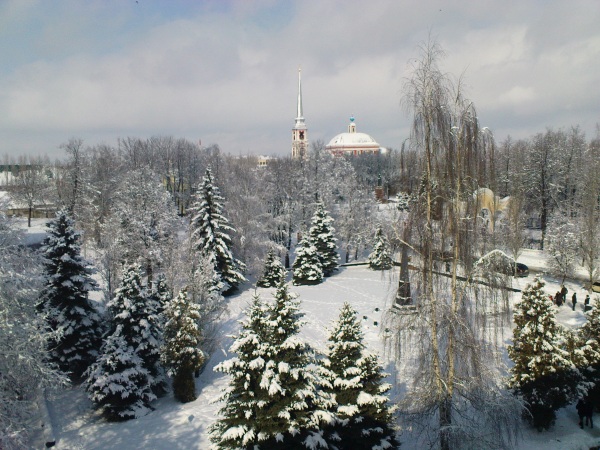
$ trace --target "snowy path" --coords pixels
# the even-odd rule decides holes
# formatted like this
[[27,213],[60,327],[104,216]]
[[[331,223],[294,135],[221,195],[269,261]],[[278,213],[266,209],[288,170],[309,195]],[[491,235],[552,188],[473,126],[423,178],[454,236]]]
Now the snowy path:
[[[227,351],[231,342],[229,335],[236,333],[239,327],[237,320],[241,318],[255,291],[250,287],[229,300],[229,313],[219,331],[220,349],[214,353],[197,382],[198,400],[183,405],[170,398],[163,398],[155,403],[156,410],[142,418],[122,423],[107,423],[91,410],[90,403],[79,387],[63,391],[51,404],[50,414],[56,427],[57,449],[118,450],[150,449],[155,450],[206,450],[210,448],[207,431],[216,418],[219,405],[214,403],[228,379],[224,376],[211,370],[217,363],[231,356]],[[322,351],[326,348],[327,329],[336,318],[343,303],[348,302],[356,309],[363,323],[366,345],[373,351],[383,355],[382,319],[394,296],[397,279],[396,271],[374,272],[363,266],[342,267],[336,274],[318,286],[291,286],[289,290],[298,294],[306,323],[300,334],[316,349]],[[559,411],[556,427],[547,433],[525,430],[517,449],[575,450],[586,449],[600,442],[600,416],[597,417],[598,429],[579,430],[574,405]],[[575,312],[564,305],[558,312],[559,321],[571,327],[580,326],[585,319],[579,305]],[[256,291],[265,300],[271,300],[274,289],[260,289]],[[514,287],[522,288],[531,280],[531,276],[525,279],[514,279]],[[558,287],[556,280],[548,279],[547,292],[554,292]],[[581,285],[571,283],[568,290],[582,292]],[[392,363],[382,361],[387,372],[395,372]],[[410,448],[406,439],[403,448]],[[394,392],[403,388],[400,384]],[[512,300],[520,297],[515,293]]]
[[[154,449],[158,450],[189,449],[205,450],[209,448],[207,431],[216,418],[219,405],[214,403],[227,383],[226,377],[212,370],[215,365],[232,355],[226,353],[231,342],[229,335],[235,334],[239,327],[238,321],[254,293],[254,289],[250,288],[229,300],[229,314],[219,332],[220,348],[212,357],[197,382],[198,400],[187,404],[181,404],[170,398],[162,398],[154,404],[156,410],[144,417],[122,423],[107,423],[91,410],[91,405],[80,388],[74,388],[63,392],[53,401],[51,414],[56,425],[57,449],[77,449],[96,450],[117,449],[121,450]],[[337,274],[318,286],[291,286],[291,291],[298,294],[307,324],[301,330],[302,336],[318,350],[324,350],[326,345],[327,329],[336,318],[343,303],[348,302],[356,308],[360,315],[369,318],[364,321],[365,341],[374,351],[381,352],[382,346],[379,334],[381,319],[390,290],[390,272],[374,272],[362,267],[342,268]],[[264,300],[271,300],[274,289],[259,289],[258,292]]]

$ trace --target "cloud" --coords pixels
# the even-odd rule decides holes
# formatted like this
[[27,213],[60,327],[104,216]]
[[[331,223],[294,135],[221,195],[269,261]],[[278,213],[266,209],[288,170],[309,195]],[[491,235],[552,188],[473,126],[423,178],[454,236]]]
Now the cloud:
[[0,71],[0,132],[5,137],[0,144],[0,153],[48,152],[73,136],[80,136],[89,144],[130,136],[171,135],[218,144],[227,152],[288,154],[295,113],[297,68],[302,65],[305,115],[310,139],[328,140],[345,129],[349,115],[355,114],[359,130],[372,135],[381,145],[398,148],[407,136],[409,119],[400,106],[403,81],[410,76],[410,62],[419,57],[418,45],[432,35],[442,44],[447,54],[440,64],[443,69],[463,79],[466,95],[476,103],[482,123],[495,131],[496,136],[527,137],[548,127],[566,127],[578,123],[590,133],[599,117],[600,39],[596,30],[600,9],[597,1],[528,1],[504,3],[472,0],[453,5],[441,0],[428,2],[375,0],[367,5],[356,0],[291,2],[281,1],[174,2],[170,3],[106,1],[6,2],[0,6],[0,36],[15,44],[0,50],[4,64]]

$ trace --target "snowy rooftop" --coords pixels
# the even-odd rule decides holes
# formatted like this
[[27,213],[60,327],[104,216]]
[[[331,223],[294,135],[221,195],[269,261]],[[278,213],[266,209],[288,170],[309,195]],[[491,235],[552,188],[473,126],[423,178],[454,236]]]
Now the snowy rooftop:
[[356,132],[354,133],[345,132],[337,135],[330,141],[327,147],[336,146],[334,147],[344,146],[373,148],[374,147],[379,148],[379,144],[370,135],[363,133]]
[[376,149],[380,147],[373,137],[365,133],[356,132],[356,125],[354,122],[354,117],[351,117],[347,132],[336,135],[329,143],[326,147],[328,149],[349,147],[353,148]]

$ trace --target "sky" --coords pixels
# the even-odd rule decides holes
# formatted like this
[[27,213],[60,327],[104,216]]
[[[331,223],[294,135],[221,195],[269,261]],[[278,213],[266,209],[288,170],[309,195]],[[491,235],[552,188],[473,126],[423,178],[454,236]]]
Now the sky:
[[446,53],[439,67],[456,79],[461,78],[466,96],[476,105],[481,125],[492,129],[497,141],[530,137],[549,128],[567,130],[578,125],[588,138],[595,137],[600,113],[600,0],[461,0],[346,0],[342,1],[322,0],[168,0],[0,0],[0,155],[42,155],[60,159],[66,153],[59,147],[71,138],[81,138],[85,145],[117,145],[118,139],[128,137],[174,136],[207,145],[218,144],[222,151],[233,154],[291,155],[291,132],[296,114],[298,68],[302,69],[303,105],[309,140],[328,142],[337,134],[346,131],[350,116],[356,117],[357,131],[368,133],[383,147],[399,148],[410,133],[410,116],[402,102],[406,82],[421,54],[419,47],[434,38]]

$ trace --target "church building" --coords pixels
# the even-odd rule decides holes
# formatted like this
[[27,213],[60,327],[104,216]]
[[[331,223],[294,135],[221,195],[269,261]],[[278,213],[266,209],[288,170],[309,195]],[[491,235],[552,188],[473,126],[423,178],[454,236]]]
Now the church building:
[[[370,135],[356,131],[355,117],[351,117],[347,132],[336,135],[325,147],[333,156],[353,155],[370,154],[374,154],[385,151]],[[295,124],[292,130],[292,158],[297,159],[306,159],[308,155],[308,132],[303,114],[301,79],[301,71],[299,68],[298,76],[297,116],[295,120]]]
[[352,116],[349,123],[347,132],[338,134],[326,145],[326,149],[336,156],[349,155],[359,155],[369,153],[373,154],[378,153],[382,150],[379,144],[368,134],[357,132],[356,129],[355,118]]

